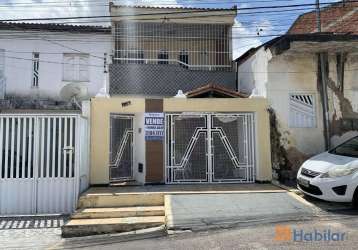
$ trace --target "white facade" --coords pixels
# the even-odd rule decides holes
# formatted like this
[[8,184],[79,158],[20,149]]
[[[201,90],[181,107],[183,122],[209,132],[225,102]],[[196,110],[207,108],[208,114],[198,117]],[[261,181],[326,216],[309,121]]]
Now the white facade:
[[[65,86],[71,83],[76,86],[81,85],[81,95],[86,98],[96,95],[103,86],[104,82],[104,55],[109,55],[111,50],[110,33],[79,32],[75,33],[66,32],[40,31],[26,30],[21,31],[0,30],[0,81],[4,93],[6,97],[21,97],[41,99],[63,100],[61,92]],[[33,63],[34,53],[38,53],[38,86],[34,86],[33,82],[34,72],[34,67]],[[69,60],[69,56],[73,56],[73,60]],[[72,67],[73,71],[68,73]],[[76,74],[72,78],[71,74]]]
[[[277,118],[277,125],[280,136],[280,143],[286,151],[292,165],[298,164],[306,157],[325,151],[322,104],[317,85],[318,68],[316,51],[322,45],[318,43],[313,47],[292,43],[289,49],[278,55],[273,55],[270,48],[261,47],[252,55],[238,64],[238,87],[240,91],[252,95],[266,97]],[[337,131],[334,127],[336,121],[341,119],[344,111],[347,115],[347,110],[342,111],[342,96],[337,96],[332,89],[328,88],[329,113],[331,128],[331,148],[351,137],[358,134],[353,123],[351,131],[343,131],[340,127]],[[356,82],[358,71],[358,53],[348,53],[345,63],[344,80],[344,96],[353,110],[353,113],[358,111],[358,86]],[[338,47],[337,50],[328,53],[329,73],[329,80],[337,85],[337,66],[336,51],[340,52]],[[293,97],[300,98],[307,98],[310,103],[305,103],[305,99],[300,103],[302,109],[295,113],[300,107],[295,105]],[[337,46],[331,44],[330,47],[334,48]]]
[[[289,149],[293,147],[304,154],[311,155],[324,151],[324,143],[322,117],[322,110],[317,89],[317,82],[315,69],[316,69],[315,55],[291,56],[287,56],[283,55],[272,58],[271,53],[269,49],[261,48],[251,57],[239,66],[238,73],[239,90],[246,93],[268,98],[270,105],[275,112],[278,120],[278,125],[281,136],[281,142],[285,149]],[[290,94],[311,94],[315,100],[315,116],[316,122],[314,127],[290,127]]]

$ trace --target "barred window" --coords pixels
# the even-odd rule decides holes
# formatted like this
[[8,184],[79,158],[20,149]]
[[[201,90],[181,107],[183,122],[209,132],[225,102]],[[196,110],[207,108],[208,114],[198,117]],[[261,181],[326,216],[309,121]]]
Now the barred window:
[[65,81],[84,82],[88,82],[89,80],[89,56],[88,54],[76,53],[65,53],[63,56],[63,80]]
[[312,128],[316,127],[316,121],[315,102],[314,95],[310,94],[290,94],[289,113],[289,126],[292,128]]
[[170,62],[168,61],[169,57],[168,52],[165,50],[160,50],[159,54],[158,55],[158,64],[167,64]]
[[33,70],[32,77],[32,87],[38,87],[39,85],[39,64],[40,54],[37,52],[33,52],[32,59],[32,72]]

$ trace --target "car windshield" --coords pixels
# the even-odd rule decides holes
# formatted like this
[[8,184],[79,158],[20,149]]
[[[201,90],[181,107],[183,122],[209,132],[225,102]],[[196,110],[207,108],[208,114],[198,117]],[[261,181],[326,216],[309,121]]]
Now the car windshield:
[[334,154],[358,158],[358,137],[356,137],[354,138],[349,140],[342,144],[330,151],[330,153]]

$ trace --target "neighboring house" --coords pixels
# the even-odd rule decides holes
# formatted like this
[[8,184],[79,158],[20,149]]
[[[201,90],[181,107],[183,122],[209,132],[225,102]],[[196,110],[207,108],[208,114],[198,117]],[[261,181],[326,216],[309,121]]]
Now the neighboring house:
[[109,68],[109,90],[110,98],[94,98],[91,102],[91,147],[91,184],[108,184],[120,181],[135,181],[141,184],[150,183],[216,183],[223,182],[246,183],[271,180],[269,133],[267,106],[266,99],[250,99],[236,91],[236,75],[232,55],[231,29],[237,14],[236,7],[228,9],[137,7],[109,5],[112,18],[113,52],[112,63]]
[[322,10],[322,33],[315,33],[313,17],[316,15],[312,12],[300,16],[290,29],[288,34],[274,39],[261,46],[250,50],[236,60],[238,72],[238,90],[249,95],[267,97],[271,109],[271,138],[273,167],[281,179],[294,179],[296,171],[305,159],[328,149],[357,134],[358,124],[358,85],[356,81],[358,72],[358,55],[356,51],[358,35],[356,30],[358,17],[357,5],[353,3],[337,3]]
[[109,28],[90,26],[61,25],[57,24],[13,23],[0,23],[0,73],[1,92],[5,100],[1,102],[1,108],[31,108],[31,103],[42,101],[45,109],[49,105],[57,109],[63,108],[57,102],[53,106],[50,102],[59,101],[68,101],[71,85],[75,87],[80,86],[79,101],[95,96],[104,85],[104,57],[110,53],[111,37]]
[[71,213],[75,208],[79,192],[87,188],[89,184],[89,109],[88,101],[105,87],[105,58],[110,52],[111,37],[110,28],[87,26],[81,26],[50,24],[18,23],[0,23],[0,92],[1,96],[0,105],[0,215],[19,214],[37,214]]

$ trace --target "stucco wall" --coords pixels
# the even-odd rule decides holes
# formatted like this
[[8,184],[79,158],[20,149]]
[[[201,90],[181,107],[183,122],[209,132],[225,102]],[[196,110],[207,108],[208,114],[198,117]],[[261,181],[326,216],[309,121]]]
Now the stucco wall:
[[[267,96],[271,107],[275,110],[279,124],[279,129],[282,135],[282,142],[286,149],[295,148],[302,153],[309,156],[324,151],[324,144],[321,101],[317,90],[316,55],[303,55],[283,56],[274,57],[270,62],[268,66],[268,75]],[[289,94],[311,94],[315,97],[316,127],[312,128],[293,128],[289,126],[290,109],[289,108]]]
[[260,48],[255,54],[239,65],[238,70],[238,88],[241,92],[257,96],[267,97],[268,68],[268,63],[271,58],[271,54],[269,50],[265,50],[265,48]]
[[[110,113],[135,114],[134,127],[134,131],[137,132],[141,128],[138,124],[142,124],[143,116],[139,113],[143,113],[145,109],[145,99],[131,98],[93,98],[91,101],[91,169],[90,184],[109,184],[109,159],[110,125]],[[136,143],[136,147],[134,163],[134,170],[136,171],[139,161],[145,165],[144,143],[144,136],[134,132],[134,142]],[[134,176],[137,176],[139,181],[144,179],[144,175],[134,172]],[[122,106],[122,104],[130,101],[130,104],[126,106]]]
[[[5,49],[5,59],[4,57],[5,69],[4,75],[5,79],[5,92],[6,96],[26,97],[60,100],[60,91],[68,82],[63,81],[63,53],[78,53],[78,51],[91,54],[89,58],[89,82],[82,84],[88,88],[88,96],[94,96],[103,85],[104,79],[103,68],[104,62],[103,58],[105,53],[109,54],[111,51],[110,34],[106,35],[70,33],[66,32],[45,32],[23,31],[20,36],[19,31],[14,32],[15,38],[9,35],[13,31],[1,31],[0,35],[7,33],[0,41],[0,49]],[[32,52],[40,52],[39,78],[39,88],[32,87]]]
[[[281,142],[286,149],[295,148],[302,153],[308,155],[316,154],[324,150],[323,126],[322,121],[322,110],[317,89],[317,82],[316,69],[317,71],[316,56],[307,54],[290,56],[282,55],[272,57],[270,50],[266,50],[261,48],[251,57],[239,66],[238,75],[240,91],[248,91],[249,94],[267,97],[270,106],[275,111],[278,121],[278,129],[281,134]],[[310,94],[314,95],[316,103],[316,128],[289,128],[289,94],[293,93]]]
[[[344,89],[343,93],[338,90],[339,86],[339,81],[337,71],[337,55],[331,52],[328,57],[329,72],[328,77],[333,86],[330,85],[328,89],[328,94],[331,125],[331,130],[332,134],[331,141],[331,146],[334,147],[348,139],[358,135],[358,86],[357,82],[358,76],[358,53],[347,53],[344,65],[344,77],[343,81]],[[339,122],[343,121],[343,123]]]
[[[110,113],[135,114],[134,129],[135,154],[134,167],[134,176],[137,181],[144,183],[145,171],[145,141],[143,127],[144,122],[145,98],[132,98],[93,98],[91,102],[91,172],[90,184],[105,184],[109,183],[109,163]],[[271,180],[272,175],[271,170],[270,145],[269,136],[269,121],[267,109],[267,102],[264,98],[241,99],[221,99],[217,98],[209,99],[186,99],[168,98],[163,100],[164,112],[241,112],[254,112],[256,120],[256,162],[257,166],[256,171],[256,179],[262,181]],[[144,171],[142,174],[137,172],[137,167],[139,162],[144,164]],[[122,103],[130,101],[130,105],[122,107]]]

